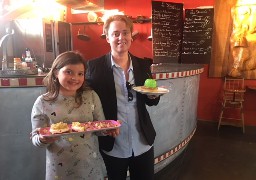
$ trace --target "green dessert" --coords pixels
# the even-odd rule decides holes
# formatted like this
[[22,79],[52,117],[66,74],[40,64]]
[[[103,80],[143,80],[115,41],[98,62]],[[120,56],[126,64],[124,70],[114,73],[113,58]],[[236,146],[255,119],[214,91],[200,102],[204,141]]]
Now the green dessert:
[[155,79],[146,79],[144,83],[144,86],[143,87],[147,89],[156,89],[157,87],[157,83]]

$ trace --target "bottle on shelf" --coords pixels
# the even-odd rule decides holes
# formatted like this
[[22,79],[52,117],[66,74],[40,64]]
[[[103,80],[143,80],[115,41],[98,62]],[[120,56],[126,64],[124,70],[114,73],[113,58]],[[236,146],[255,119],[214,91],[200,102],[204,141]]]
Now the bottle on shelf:
[[14,58],[14,70],[18,70],[22,69],[22,62],[20,58]]
[[22,62],[25,62],[25,59],[26,57],[24,53],[22,55],[22,60],[21,58]]
[[32,69],[32,61],[31,52],[29,48],[26,48],[25,55],[26,55],[25,60],[27,67],[27,69]]
[[37,69],[37,63],[35,59],[33,57],[32,64],[33,69]]
[[2,70],[7,70],[7,60],[4,58],[3,57],[2,64]]
[[31,53],[29,48],[26,48],[26,56],[25,61],[28,62],[32,62]]

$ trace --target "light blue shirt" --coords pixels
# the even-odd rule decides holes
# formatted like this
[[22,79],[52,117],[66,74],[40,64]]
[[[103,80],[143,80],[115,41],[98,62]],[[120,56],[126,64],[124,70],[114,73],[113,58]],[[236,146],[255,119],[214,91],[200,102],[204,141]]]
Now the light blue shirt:
[[[112,150],[109,152],[103,151],[108,155],[120,158],[127,158],[132,156],[132,152],[136,156],[140,155],[148,151],[152,146],[148,145],[143,135],[142,134],[141,129],[139,124],[138,113],[136,102],[136,93],[133,89],[131,91],[133,95],[133,100],[129,102],[128,99],[128,92],[126,86],[126,82],[125,73],[119,65],[115,63],[112,57],[111,58],[116,91],[117,103],[117,109],[118,111],[117,118],[123,122],[120,128],[120,134],[115,138],[115,142]],[[134,84],[134,78],[132,62],[130,59],[130,66],[128,70],[129,76],[129,80],[130,84]]]

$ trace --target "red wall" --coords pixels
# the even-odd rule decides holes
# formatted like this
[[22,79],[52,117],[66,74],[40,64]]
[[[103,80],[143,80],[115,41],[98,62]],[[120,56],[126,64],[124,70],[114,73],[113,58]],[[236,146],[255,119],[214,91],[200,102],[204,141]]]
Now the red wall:
[[[209,66],[205,64],[205,71],[201,74],[200,81],[199,93],[198,102],[198,119],[202,120],[211,121],[217,121],[220,112],[221,106],[221,96],[220,98],[222,83],[223,83],[222,78],[209,78],[208,75]],[[105,39],[101,39],[100,36],[102,33],[102,25],[73,25],[73,34],[74,48],[82,52],[87,59],[89,59],[100,56],[106,53],[110,50],[109,46]],[[105,1],[105,9],[118,9],[128,15],[134,17],[141,15],[148,17],[152,16],[151,15],[151,0],[129,1],[112,0],[110,1]],[[133,42],[130,52],[137,56],[142,57],[152,57],[152,42],[147,40],[147,38],[150,34],[151,30],[151,23],[145,23],[143,24],[134,24],[134,30],[139,30],[139,35],[137,39]],[[245,115],[245,125],[256,125],[256,108],[255,104],[256,98],[256,91],[247,90],[245,97],[246,100],[244,105]],[[194,8],[201,6],[214,6],[214,0],[163,0],[161,1],[170,2],[183,3],[185,9]],[[73,22],[86,22],[87,18],[86,14],[72,15],[68,14],[68,21]],[[84,41],[78,40],[76,36],[79,28],[83,32],[85,26],[86,35],[87,34],[91,37],[91,41]],[[256,86],[256,80],[246,80],[246,85],[252,85]]]

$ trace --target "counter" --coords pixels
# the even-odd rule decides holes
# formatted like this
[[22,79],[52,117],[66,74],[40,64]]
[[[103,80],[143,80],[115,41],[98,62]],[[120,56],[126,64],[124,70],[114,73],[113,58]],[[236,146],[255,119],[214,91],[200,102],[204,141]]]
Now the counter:
[[152,66],[151,70],[154,78],[157,79],[158,86],[163,86],[169,89],[171,91],[163,96],[162,96],[158,106],[152,107],[148,107],[148,110],[154,125],[157,134],[156,139],[154,144],[155,148],[155,172],[159,171],[172,162],[175,158],[179,156],[187,146],[189,142],[193,136],[196,129],[197,119],[197,109],[198,95],[200,75],[203,71],[203,66],[199,65],[177,64],[162,64],[160,65]]
[[[29,138],[31,130],[30,113],[34,102],[39,95],[45,92],[45,88],[42,82],[45,75],[32,75],[28,76],[6,77],[0,77],[0,103],[1,101],[0,112],[1,116],[0,123],[0,140],[1,144],[0,153],[0,166],[1,168],[0,179],[16,180],[17,179],[44,179],[45,169],[45,149],[36,148],[32,144]],[[152,73],[159,86],[163,86],[169,89],[169,93],[162,96],[158,106],[151,107],[147,107],[157,133],[156,139],[154,144],[155,148],[155,172],[159,171],[181,154],[186,147],[193,136],[196,129],[197,105],[198,92],[200,75],[203,71],[203,67],[198,65],[170,64],[152,65]]]
[[46,74],[41,74],[39,75],[31,75],[13,76],[0,76],[0,88],[9,87],[28,87],[43,86],[43,78],[44,78]]

